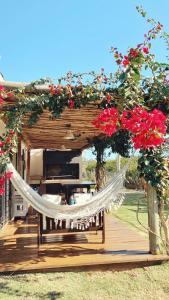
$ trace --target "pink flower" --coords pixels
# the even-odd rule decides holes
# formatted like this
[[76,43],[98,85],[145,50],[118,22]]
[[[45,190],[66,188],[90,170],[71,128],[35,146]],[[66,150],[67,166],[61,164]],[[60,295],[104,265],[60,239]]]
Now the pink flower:
[[0,141],[0,147],[3,147],[4,146],[4,142],[2,141]]
[[13,173],[14,172],[6,172],[5,177],[6,175],[6,179],[10,179],[12,177]]
[[4,91],[6,89],[2,86],[0,86],[0,91]]

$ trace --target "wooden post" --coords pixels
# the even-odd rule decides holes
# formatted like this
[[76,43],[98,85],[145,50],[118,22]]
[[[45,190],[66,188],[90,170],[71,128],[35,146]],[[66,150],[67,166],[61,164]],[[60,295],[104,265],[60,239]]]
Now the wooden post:
[[30,177],[30,150],[28,147],[27,151],[27,155],[26,168],[26,180],[29,185]]
[[160,254],[160,232],[158,206],[158,202],[156,190],[150,185],[149,184],[147,190],[148,208],[148,225],[150,230],[149,233],[149,247],[150,253],[156,255],[156,254]]
[[103,213],[103,222],[102,235],[102,244],[106,243],[105,242],[106,236],[105,221],[105,210]]
[[21,139],[22,138],[18,137],[18,145],[17,160],[17,169],[19,174],[21,175],[22,171],[22,154],[21,150],[22,152],[21,145]]

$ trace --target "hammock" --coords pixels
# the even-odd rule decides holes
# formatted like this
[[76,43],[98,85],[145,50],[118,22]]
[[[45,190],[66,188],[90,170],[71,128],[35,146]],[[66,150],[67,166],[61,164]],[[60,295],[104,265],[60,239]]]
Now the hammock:
[[75,221],[80,220],[85,222],[94,216],[98,215],[99,212],[112,208],[117,208],[121,205],[124,198],[122,191],[126,171],[128,167],[128,162],[126,165],[121,171],[115,174],[107,185],[101,190],[97,193],[91,196],[89,200],[84,203],[80,205],[59,205],[51,201],[49,195],[43,195],[43,198],[25,182],[16,170],[12,163],[9,163],[7,167],[8,171],[14,172],[11,180],[12,184],[21,196],[25,200],[37,211],[43,215],[56,220],[60,220]]

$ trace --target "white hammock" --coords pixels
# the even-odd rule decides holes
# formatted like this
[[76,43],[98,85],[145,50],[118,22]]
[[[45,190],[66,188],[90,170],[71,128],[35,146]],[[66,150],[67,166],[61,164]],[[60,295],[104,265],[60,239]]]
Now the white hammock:
[[21,196],[25,200],[36,210],[45,216],[52,218],[56,220],[65,220],[69,221],[74,220],[74,221],[79,220],[89,220],[89,218],[96,215],[101,211],[107,209],[114,208],[118,208],[121,204],[123,200],[124,196],[122,192],[123,185],[125,177],[125,173],[128,166],[128,164],[119,172],[114,175],[109,183],[100,191],[91,197],[85,204],[77,205],[59,205],[49,200],[49,194],[46,198],[44,194],[43,198],[25,182],[16,170],[12,163],[9,163],[7,167],[8,171],[14,172],[11,180],[12,184]]

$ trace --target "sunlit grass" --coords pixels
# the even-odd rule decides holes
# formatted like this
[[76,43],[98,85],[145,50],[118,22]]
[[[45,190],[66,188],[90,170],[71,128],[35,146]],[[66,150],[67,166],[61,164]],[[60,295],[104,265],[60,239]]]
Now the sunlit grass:
[[117,211],[113,211],[112,214],[124,222],[138,230],[142,233],[147,234],[147,230],[146,229],[148,225],[147,203],[147,201],[144,195],[144,193],[138,192],[132,192],[126,194],[125,199],[122,206]]
[[25,300],[45,299],[80,300],[123,300],[127,299],[132,300],[161,299],[165,300],[169,299],[169,264],[157,266],[120,272],[92,272],[66,273],[57,273],[35,274],[17,275],[10,277],[0,276],[0,300],[14,300],[18,299]]

